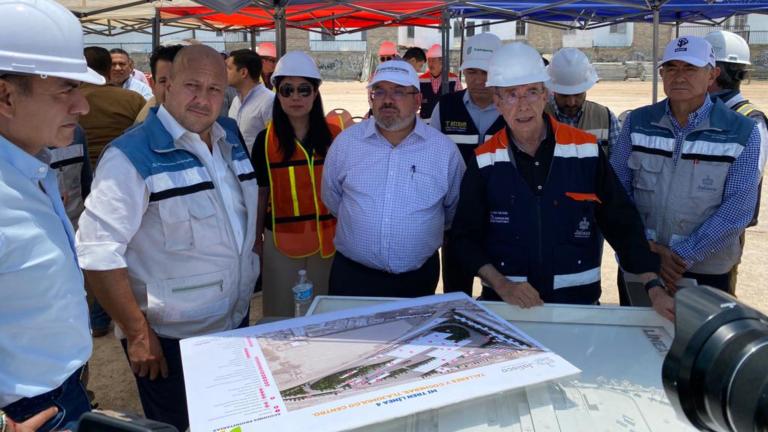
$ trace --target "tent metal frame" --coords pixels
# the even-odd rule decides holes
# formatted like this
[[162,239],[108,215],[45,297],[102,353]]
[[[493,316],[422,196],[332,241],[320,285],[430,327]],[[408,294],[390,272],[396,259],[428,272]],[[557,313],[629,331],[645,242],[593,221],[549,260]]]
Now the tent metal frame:
[[[243,16],[259,19],[272,19],[273,25],[250,27],[217,24],[205,18],[219,13],[211,10],[186,16],[162,16],[162,7],[156,7],[154,17],[106,19],[102,15],[154,3],[154,0],[137,0],[89,11],[72,11],[81,21],[85,33],[106,36],[114,36],[134,32],[152,35],[153,47],[159,45],[161,25],[180,29],[161,35],[165,36],[183,31],[202,28],[218,32],[231,31],[248,31],[251,35],[251,47],[255,45],[255,30],[275,30],[278,56],[286,53],[286,32],[288,27],[336,35],[355,33],[384,26],[407,25],[409,19],[433,19],[436,25],[418,24],[419,27],[433,28],[441,31],[443,58],[448,58],[450,51],[450,19],[459,19],[463,45],[464,29],[468,18],[492,18],[490,25],[519,21],[560,29],[588,30],[626,22],[651,22],[653,27],[653,101],[658,100],[658,86],[659,28],[662,22],[661,12],[674,0],[646,0],[635,2],[628,0],[590,0],[591,5],[600,4],[631,9],[615,15],[599,14],[595,10],[566,8],[578,5],[583,0],[560,0],[519,10],[511,10],[503,7],[506,2],[480,2],[476,0],[446,0],[437,5],[405,13],[388,12],[366,6],[364,1],[344,0],[294,1],[290,0],[252,0],[252,6],[265,12],[264,16],[240,11]],[[719,12],[708,14],[705,9],[728,6],[711,0],[703,0],[698,10],[689,10],[695,3],[684,3],[674,15],[674,21],[664,20],[675,25],[677,36],[681,23],[720,25],[735,15],[754,13],[768,14],[768,1],[730,1],[735,6],[737,2],[741,7],[724,15]],[[384,19],[368,19],[371,25],[349,28],[336,26],[338,19],[354,16],[360,12],[376,14]],[[349,11],[327,16],[319,15],[311,19],[293,20],[298,16],[314,15],[329,8],[347,6]],[[448,68],[443,68],[443,92],[448,88]],[[314,5],[290,13],[290,5]],[[168,5],[173,0],[167,0],[160,5]],[[566,16],[570,21],[561,21]],[[526,2],[515,2],[520,6]]]

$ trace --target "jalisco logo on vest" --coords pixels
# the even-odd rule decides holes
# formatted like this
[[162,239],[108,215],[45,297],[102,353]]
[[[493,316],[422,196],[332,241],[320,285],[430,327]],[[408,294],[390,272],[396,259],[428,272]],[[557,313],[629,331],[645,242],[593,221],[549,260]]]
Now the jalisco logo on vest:
[[578,229],[574,233],[574,237],[582,239],[591,238],[590,223],[585,216],[581,220],[578,225]]

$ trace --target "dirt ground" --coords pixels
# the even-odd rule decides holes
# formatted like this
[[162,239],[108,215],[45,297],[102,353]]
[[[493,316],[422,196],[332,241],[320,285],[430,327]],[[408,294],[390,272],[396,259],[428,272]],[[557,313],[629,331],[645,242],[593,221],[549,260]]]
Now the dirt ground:
[[[94,339],[94,352],[91,361],[91,375],[89,387],[95,394],[100,408],[141,414],[136,387],[119,342],[112,335]],[[742,301],[768,314],[768,299],[763,291],[761,265],[768,261],[768,187],[763,190],[760,224],[747,230],[745,251],[739,270],[737,294]],[[625,110],[651,103],[651,82],[601,82],[588,92],[588,98],[611,108],[617,115]],[[326,110],[345,107],[354,116],[361,116],[368,110],[364,84],[355,82],[325,82],[321,88]],[[602,270],[603,292],[601,304],[619,304],[615,284],[617,267],[610,247],[605,247]],[[759,106],[768,107],[768,82],[752,82],[742,88],[743,94]],[[257,295],[252,302],[251,323],[261,318],[261,297]],[[479,284],[475,285],[475,291],[479,296]],[[663,97],[661,86],[658,93]],[[442,285],[437,289],[442,290]]]

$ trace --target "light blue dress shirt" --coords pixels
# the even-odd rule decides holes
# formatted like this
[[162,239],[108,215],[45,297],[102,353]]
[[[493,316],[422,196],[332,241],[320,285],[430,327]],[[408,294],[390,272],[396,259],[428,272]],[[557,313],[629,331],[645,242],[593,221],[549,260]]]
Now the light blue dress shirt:
[[0,408],[24,397],[32,397],[55,389],[87,361],[91,354],[92,346],[83,278],[75,253],[74,234],[60,197],[55,172],[49,169],[50,154],[45,149],[35,158],[0,135]]
[[442,244],[444,230],[450,227],[458,201],[460,185],[465,166],[457,146],[444,135],[417,119],[414,130],[397,146],[392,145],[376,130],[375,119],[371,118],[345,130],[335,139],[324,162],[322,198],[326,206],[338,219],[335,240],[336,249],[347,257],[368,267],[392,273],[402,273],[419,268]]

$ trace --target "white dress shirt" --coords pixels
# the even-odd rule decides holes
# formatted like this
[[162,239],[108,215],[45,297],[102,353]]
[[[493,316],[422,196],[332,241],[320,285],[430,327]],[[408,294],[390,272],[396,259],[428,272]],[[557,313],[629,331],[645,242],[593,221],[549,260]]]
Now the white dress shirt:
[[134,91],[141,95],[147,100],[151,99],[154,95],[151,89],[148,84],[146,84],[139,80],[132,77],[130,77],[123,83],[122,88]]
[[256,138],[259,133],[266,128],[267,123],[272,119],[272,111],[275,94],[269,90],[262,84],[258,84],[250,90],[242,102],[238,94],[233,100],[229,110],[229,117],[235,119],[237,123],[249,153],[251,152]]
[[[90,270],[107,270],[127,267],[125,254],[128,244],[141,225],[142,217],[149,203],[149,192],[144,181],[127,158],[120,150],[110,147],[105,151],[96,172],[91,192],[86,201],[86,208],[80,219],[77,235],[77,250],[82,268]],[[216,123],[211,130],[212,150],[200,139],[199,135],[184,129],[161,104],[157,112],[157,117],[172,137],[176,147],[186,149],[198,157],[213,180],[227,212],[228,219],[240,251],[242,251],[246,227],[246,216],[247,212],[238,180],[222,156],[219,146],[224,145],[225,131]]]

